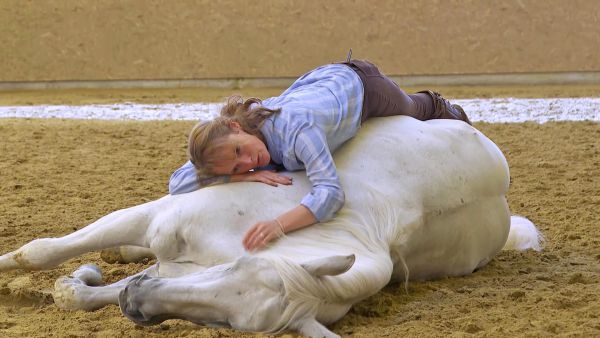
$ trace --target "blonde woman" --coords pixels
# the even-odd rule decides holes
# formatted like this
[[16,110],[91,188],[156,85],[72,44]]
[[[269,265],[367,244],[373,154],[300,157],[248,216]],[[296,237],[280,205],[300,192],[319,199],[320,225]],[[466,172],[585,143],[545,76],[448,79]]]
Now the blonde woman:
[[244,236],[243,245],[249,251],[261,248],[284,234],[331,218],[344,205],[344,195],[331,154],[343,143],[357,134],[362,122],[371,117],[398,115],[407,115],[421,120],[438,119],[456,119],[471,123],[460,106],[451,104],[437,93],[430,91],[407,94],[394,82],[379,71],[376,66],[366,61],[353,60],[346,62],[322,66],[303,75],[279,96],[263,100],[252,98],[244,101],[240,96],[230,96],[219,117],[213,120],[199,123],[192,130],[189,140],[189,161],[172,175],[169,184],[170,194],[189,192],[212,184],[243,181],[258,181],[275,186],[292,184],[290,178],[279,174],[273,169],[304,170],[312,184],[312,191],[301,200],[296,207],[271,220],[266,220],[253,225]]

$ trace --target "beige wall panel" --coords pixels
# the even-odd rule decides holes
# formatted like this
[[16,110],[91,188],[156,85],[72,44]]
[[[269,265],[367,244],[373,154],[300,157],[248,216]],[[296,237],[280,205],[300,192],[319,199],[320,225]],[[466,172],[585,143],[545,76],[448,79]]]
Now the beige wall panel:
[[0,8],[0,81],[130,80],[145,79],[188,79],[296,76],[315,66],[344,58],[349,47],[353,48],[355,57],[371,59],[390,75],[519,73],[528,72],[600,71],[600,2],[595,0],[508,0],[504,1],[444,0],[301,1],[271,0],[252,1],[234,0],[211,1],[173,0],[52,0],[45,1],[1,0]]

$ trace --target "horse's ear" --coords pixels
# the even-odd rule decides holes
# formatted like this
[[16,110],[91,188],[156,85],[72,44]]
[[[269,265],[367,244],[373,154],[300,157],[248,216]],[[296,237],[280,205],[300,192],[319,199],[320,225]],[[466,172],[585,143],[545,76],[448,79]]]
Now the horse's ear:
[[333,338],[337,338],[341,337],[328,329],[323,325],[318,322],[314,318],[310,318],[304,320],[296,325],[296,328],[299,333],[305,336],[312,337],[317,337],[322,338],[320,337]]
[[352,254],[347,256],[331,256],[323,258],[316,259],[302,264],[301,265],[308,273],[315,277],[325,276],[326,275],[333,276],[341,274],[347,271],[351,268],[355,261],[355,256],[356,255]]

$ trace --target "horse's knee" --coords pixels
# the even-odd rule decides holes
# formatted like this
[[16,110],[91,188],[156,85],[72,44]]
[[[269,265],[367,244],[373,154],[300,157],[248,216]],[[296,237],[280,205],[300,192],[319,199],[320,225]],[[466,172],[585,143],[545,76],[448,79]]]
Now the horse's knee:
[[2,272],[17,269],[19,268],[18,263],[14,260],[13,255],[14,257],[14,253],[7,253],[7,254],[0,256],[0,272]]
[[2,255],[3,260],[0,260],[0,270],[20,269],[29,270],[41,270],[53,267],[59,264],[62,260],[52,255],[52,238],[44,238],[34,240],[24,245],[17,250],[3,256]]

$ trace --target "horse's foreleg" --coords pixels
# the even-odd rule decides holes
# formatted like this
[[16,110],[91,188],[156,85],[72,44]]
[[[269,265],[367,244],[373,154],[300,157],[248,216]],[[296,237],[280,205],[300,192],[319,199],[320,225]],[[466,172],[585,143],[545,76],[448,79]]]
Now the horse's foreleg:
[[101,283],[102,277],[100,269],[94,265],[84,265],[74,272],[71,277],[63,276],[56,280],[54,287],[53,298],[55,303],[59,308],[67,310],[80,310],[91,311],[113,304],[118,305],[118,297],[120,292],[127,284],[131,280],[140,276],[145,275],[152,277],[158,277],[158,265],[154,265],[143,271],[135,275],[131,276],[109,285],[105,286],[93,286]]
[[60,238],[46,238],[34,240],[14,251],[0,257],[0,272],[15,269],[39,270],[52,268],[69,259],[90,251],[124,245],[131,245],[147,247],[146,231],[151,220],[148,204],[114,212],[75,232]]
[[103,307],[112,304],[118,305],[118,300],[119,294],[131,280],[144,276],[151,277],[177,277],[195,272],[202,271],[204,267],[191,263],[165,263],[154,265],[139,273],[106,286],[96,286],[102,284],[102,277],[100,269],[94,265],[83,265],[70,276],[64,276],[57,279],[54,286],[53,298],[56,305],[60,308],[68,310],[81,310],[92,311]]

